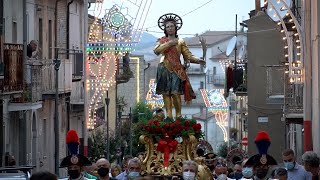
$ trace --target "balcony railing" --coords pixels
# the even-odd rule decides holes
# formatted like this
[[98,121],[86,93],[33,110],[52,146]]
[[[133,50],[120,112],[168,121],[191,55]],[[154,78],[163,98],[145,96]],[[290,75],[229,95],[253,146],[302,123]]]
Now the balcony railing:
[[224,74],[218,74],[214,75],[208,75],[207,81],[208,79],[208,84],[213,84],[217,86],[224,86],[225,84],[225,78]]
[[198,65],[199,66],[191,66],[187,69],[187,73],[190,74],[204,74],[205,72],[203,67]]
[[[49,59],[40,59],[42,60],[34,59],[28,59],[25,65],[25,78],[26,82],[24,87],[22,96],[17,98],[13,98],[12,102],[21,103],[35,102],[42,101],[43,94],[55,94],[55,80],[56,72],[54,66],[53,60]],[[68,60],[62,60],[59,70],[59,76],[58,87],[59,93],[71,92],[72,80],[72,63]]]

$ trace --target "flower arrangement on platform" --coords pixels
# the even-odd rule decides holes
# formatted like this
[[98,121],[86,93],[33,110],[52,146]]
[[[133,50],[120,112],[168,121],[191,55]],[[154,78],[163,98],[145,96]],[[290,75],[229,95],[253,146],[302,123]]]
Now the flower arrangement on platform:
[[164,155],[163,163],[164,167],[169,167],[169,154],[175,152],[178,144],[177,138],[187,138],[191,135],[198,139],[204,136],[201,130],[201,124],[196,121],[197,120],[191,119],[186,119],[181,117],[175,120],[168,118],[162,120],[158,118],[150,119],[152,120],[140,122],[136,124],[136,132],[141,135],[146,135],[154,139],[154,142],[157,142],[157,151],[162,152]]
[[187,137],[191,134],[192,134],[198,139],[204,136],[201,130],[201,124],[196,122],[196,120],[192,119],[188,119],[180,117],[175,120],[174,120],[170,118],[163,119],[162,121],[156,120],[151,120],[144,122],[140,122],[136,124],[136,127],[140,134],[153,136],[157,141],[162,138],[167,137],[169,137],[173,139],[181,137]]

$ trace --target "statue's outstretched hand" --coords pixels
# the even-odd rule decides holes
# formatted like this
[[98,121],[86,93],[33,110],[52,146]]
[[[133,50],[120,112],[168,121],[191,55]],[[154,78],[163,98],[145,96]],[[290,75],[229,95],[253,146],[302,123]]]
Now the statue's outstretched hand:
[[205,65],[206,65],[206,62],[204,60],[200,60],[199,59],[198,64]]

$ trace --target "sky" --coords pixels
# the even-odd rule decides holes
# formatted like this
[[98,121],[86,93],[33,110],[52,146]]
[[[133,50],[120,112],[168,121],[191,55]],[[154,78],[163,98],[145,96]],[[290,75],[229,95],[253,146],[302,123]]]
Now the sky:
[[[152,1],[149,12],[145,20],[144,29],[148,29],[148,32],[158,37],[162,36],[163,32],[159,28],[157,25],[158,18],[162,15],[168,13],[174,13],[182,16],[183,24],[182,28],[179,31],[180,36],[192,36],[196,34],[200,34],[208,30],[214,31],[215,30],[219,31],[228,30],[232,31],[235,30],[235,19],[236,13],[238,16],[238,26],[241,21],[249,19],[248,13],[255,8],[255,0],[147,0],[148,1]],[[104,0],[104,9],[110,9],[111,4],[116,3],[123,2],[129,4],[126,0]],[[130,0],[131,2],[146,1],[146,0]],[[89,14],[93,13],[93,8],[89,9]],[[195,9],[205,4],[206,5],[196,10]],[[194,11],[189,14],[190,11]]]

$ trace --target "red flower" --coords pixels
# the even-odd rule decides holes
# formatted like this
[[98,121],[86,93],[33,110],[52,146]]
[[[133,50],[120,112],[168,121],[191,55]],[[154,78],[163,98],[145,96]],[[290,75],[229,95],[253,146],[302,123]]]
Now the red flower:
[[153,124],[153,121],[151,120],[149,120],[148,124],[151,125]]
[[190,126],[190,122],[189,121],[185,121],[185,123],[184,123],[186,127],[189,127]]
[[193,129],[197,132],[201,130],[201,124],[197,123],[199,124],[192,124]]
[[160,126],[160,122],[158,121],[154,121],[154,123],[156,126]]

